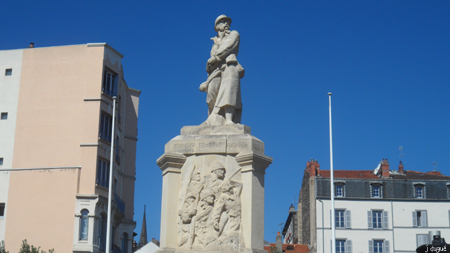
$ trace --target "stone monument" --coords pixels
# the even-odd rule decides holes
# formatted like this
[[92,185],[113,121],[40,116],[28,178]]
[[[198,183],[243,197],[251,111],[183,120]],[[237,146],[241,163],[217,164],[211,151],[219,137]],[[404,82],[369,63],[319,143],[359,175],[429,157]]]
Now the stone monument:
[[214,28],[218,35],[212,39],[214,43],[206,67],[208,79],[200,85],[200,90],[207,92],[208,119],[199,126],[186,126],[181,129],[181,133],[166,144],[164,154],[156,161],[162,172],[163,178],[160,247],[159,253],[218,252],[264,252],[264,181],[265,169],[272,163],[272,158],[264,155],[264,143],[250,134],[250,127],[240,124],[242,109],[240,86],[240,80],[244,75],[244,70],[237,60],[240,39],[238,31],[230,31],[231,18],[221,14],[216,20]]

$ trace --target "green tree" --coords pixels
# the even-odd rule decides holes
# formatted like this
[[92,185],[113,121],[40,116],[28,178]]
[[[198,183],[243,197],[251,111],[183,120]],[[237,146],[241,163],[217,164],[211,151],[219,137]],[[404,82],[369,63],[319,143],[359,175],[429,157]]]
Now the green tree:
[[9,253],[9,251],[6,251],[5,246],[5,245],[4,241],[1,241],[0,246],[0,253]]
[[[20,250],[19,253],[46,253],[45,251],[41,250],[40,251],[40,247],[37,248],[32,245],[29,245],[26,239],[22,241],[22,245]],[[50,249],[49,252],[50,253],[54,253],[54,249]],[[2,253],[1,251],[0,253]],[[8,253],[7,251],[6,253]]]

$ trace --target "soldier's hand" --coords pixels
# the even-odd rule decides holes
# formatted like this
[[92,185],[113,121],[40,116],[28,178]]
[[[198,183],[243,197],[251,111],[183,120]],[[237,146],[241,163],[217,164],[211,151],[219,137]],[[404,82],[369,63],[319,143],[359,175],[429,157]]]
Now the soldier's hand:
[[211,65],[215,63],[217,62],[215,61],[217,61],[215,57],[211,57],[209,60],[208,58],[207,65]]
[[199,90],[202,91],[206,91],[207,87],[207,86],[206,82],[204,82],[200,85]]

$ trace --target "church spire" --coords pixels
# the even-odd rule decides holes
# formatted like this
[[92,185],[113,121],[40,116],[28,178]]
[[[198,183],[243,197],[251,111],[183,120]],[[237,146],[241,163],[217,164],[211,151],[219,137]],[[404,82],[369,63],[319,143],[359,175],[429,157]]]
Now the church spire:
[[147,235],[146,218],[146,207],[144,204],[144,213],[143,218],[141,231],[140,238],[139,242],[138,247],[139,248],[147,244]]

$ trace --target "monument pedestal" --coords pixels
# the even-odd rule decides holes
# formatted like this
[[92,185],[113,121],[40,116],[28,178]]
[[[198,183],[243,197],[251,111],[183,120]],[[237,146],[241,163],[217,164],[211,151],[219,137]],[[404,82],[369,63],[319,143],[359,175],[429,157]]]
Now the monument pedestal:
[[156,162],[161,169],[163,177],[160,246],[159,253],[187,253],[200,251],[235,252],[264,252],[264,181],[265,169],[272,163],[272,158],[264,155],[264,143],[250,134],[250,127],[243,125],[237,124],[218,126],[186,126],[181,129],[181,135],[177,136],[168,142],[165,147],[165,152]]

